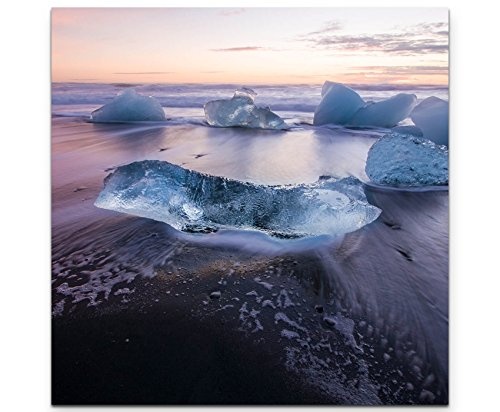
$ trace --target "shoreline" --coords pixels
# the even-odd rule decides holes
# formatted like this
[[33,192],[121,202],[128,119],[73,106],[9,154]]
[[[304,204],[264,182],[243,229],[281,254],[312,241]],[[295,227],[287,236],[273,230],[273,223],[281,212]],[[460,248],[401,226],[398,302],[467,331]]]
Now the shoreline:
[[[364,186],[369,202],[382,208],[382,215],[374,222],[336,242],[302,251],[281,250],[267,255],[236,245],[195,241],[160,222],[110,212],[92,206],[106,174],[104,166],[82,175],[53,177],[53,344],[53,404],[356,404],[447,404],[448,395],[447,352],[448,336],[448,191],[383,191]],[[135,147],[129,139],[122,148],[130,151]],[[186,393],[188,387],[198,388],[190,395]],[[57,150],[51,167],[57,164]],[[81,145],[92,143],[83,139]]]

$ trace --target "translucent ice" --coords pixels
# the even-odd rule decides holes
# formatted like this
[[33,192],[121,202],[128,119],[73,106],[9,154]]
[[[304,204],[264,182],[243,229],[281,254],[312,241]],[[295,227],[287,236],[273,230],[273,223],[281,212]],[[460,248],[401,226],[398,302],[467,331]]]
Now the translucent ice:
[[330,123],[342,125],[350,122],[356,112],[366,104],[361,97],[352,89],[342,84],[326,81],[323,86],[322,91],[322,100],[315,111],[313,125],[321,125]]
[[365,170],[370,179],[375,183],[388,185],[401,186],[444,185],[448,184],[448,152],[445,146],[439,146],[429,140],[414,136],[392,133],[383,137],[369,149]]
[[162,121],[166,120],[165,114],[161,105],[155,98],[141,95],[137,93],[134,89],[127,89],[114,98],[111,102],[99,108],[91,113],[91,121],[101,123],[125,122],[140,121]]
[[277,236],[287,238],[324,235],[337,235],[354,231],[376,219],[381,211],[367,202],[361,182],[352,177],[336,180],[332,178],[321,179],[314,184],[289,186],[262,186],[199,173],[162,161],[141,161],[120,167],[105,179],[105,186],[95,202],[95,206],[165,222],[179,230],[204,232],[221,228],[235,228],[259,230]]
[[410,117],[417,127],[421,129],[425,138],[431,140],[440,145],[448,145],[448,129],[449,103],[446,101],[433,96],[425,99],[415,107]]
[[385,100],[374,103],[373,102],[369,103],[364,107],[358,110],[354,116],[350,121],[349,124],[355,126],[369,126],[389,128],[395,126],[402,120],[407,118],[415,105],[417,97],[413,94],[408,94],[400,93]]
[[265,108],[259,107],[254,104],[254,98],[257,94],[252,90],[247,88],[243,88],[236,91],[232,99],[209,101],[204,106],[205,116],[207,121],[211,126],[226,127],[241,127],[271,129],[289,129],[284,121],[267,107]]

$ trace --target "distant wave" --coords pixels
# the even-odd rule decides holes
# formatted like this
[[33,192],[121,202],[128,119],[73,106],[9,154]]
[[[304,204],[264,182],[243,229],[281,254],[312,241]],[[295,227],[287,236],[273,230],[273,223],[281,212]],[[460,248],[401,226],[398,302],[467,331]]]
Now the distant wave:
[[[91,105],[100,106],[110,102],[117,94],[127,88],[134,87],[139,93],[153,96],[160,102],[163,107],[190,108],[202,108],[207,101],[219,99],[230,98],[235,90],[242,86],[237,84],[161,84],[103,83],[52,83],[52,105]],[[257,105],[267,106],[276,111],[303,112],[313,112],[321,99],[321,85],[297,85],[247,85],[258,93],[256,100]],[[393,85],[381,84],[377,85],[353,84],[351,87],[359,91],[363,98],[376,101],[385,98],[397,91],[410,91],[414,93],[421,99],[432,95],[447,99],[448,93],[448,86],[422,85]]]

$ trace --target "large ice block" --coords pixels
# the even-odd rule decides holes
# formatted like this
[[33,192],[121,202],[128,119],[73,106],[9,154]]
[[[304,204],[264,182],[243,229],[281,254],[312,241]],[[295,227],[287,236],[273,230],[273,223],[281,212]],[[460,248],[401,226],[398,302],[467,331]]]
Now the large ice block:
[[204,231],[222,228],[259,230],[272,235],[289,238],[325,235],[338,235],[354,231],[376,219],[381,211],[367,202],[361,182],[353,177],[337,180],[333,178],[324,178],[313,184],[286,186],[264,186],[204,174],[162,161],[139,161],[119,168],[105,179],[105,185],[94,204],[99,207],[149,218],[167,223],[177,229],[187,231]]
[[446,101],[433,96],[425,99],[415,107],[410,116],[415,125],[422,130],[424,137],[435,142],[436,144],[448,146],[449,124],[449,103]]
[[328,81],[324,83],[322,90],[322,99],[320,103],[316,108],[313,121],[314,125],[332,124],[364,127],[380,127],[389,128],[395,126],[401,121],[408,117],[416,102],[416,96],[412,94],[407,94],[401,93],[379,102],[366,102],[361,98],[357,92],[342,84]]
[[386,185],[401,186],[448,185],[448,152],[445,146],[439,146],[429,140],[410,135],[391,133],[378,140],[369,150],[365,170],[370,180],[376,183]]
[[365,107],[358,110],[348,124],[355,126],[368,126],[388,128],[394,127],[401,121],[408,117],[415,105],[417,99],[414,94],[407,94],[401,93],[379,102],[368,103]]
[[313,121],[314,125],[321,125],[331,123],[341,125],[349,124],[356,112],[360,109],[365,106],[364,100],[352,89],[342,84],[333,82],[326,81],[323,86],[322,91],[322,100],[315,111]]

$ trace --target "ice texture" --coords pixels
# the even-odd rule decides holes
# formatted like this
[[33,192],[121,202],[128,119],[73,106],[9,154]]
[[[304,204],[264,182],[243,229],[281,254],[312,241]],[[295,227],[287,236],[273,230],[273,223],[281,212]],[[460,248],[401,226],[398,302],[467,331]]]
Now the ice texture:
[[322,91],[322,100],[316,109],[314,115],[314,125],[321,125],[330,123],[342,125],[349,123],[358,110],[364,107],[365,103],[358,93],[343,84],[326,81],[323,86]]
[[163,121],[167,119],[161,104],[155,98],[146,96],[139,94],[133,89],[127,89],[118,95],[109,103],[92,112],[91,115],[91,121],[99,123],[133,122],[138,121]]
[[439,145],[444,145],[448,146],[448,142],[449,128],[448,124],[449,120],[449,102],[433,96],[430,97],[425,99],[414,108],[410,116],[411,119],[417,127],[421,129],[425,138],[431,140]]
[[410,135],[391,133],[378,140],[369,150],[365,170],[371,181],[379,184],[397,186],[448,185],[448,151],[445,146],[439,146],[429,140]]
[[180,231],[204,232],[221,228],[259,230],[275,236],[286,238],[327,235],[338,235],[354,231],[371,222],[379,216],[380,210],[367,202],[361,182],[353,177],[337,180],[333,178],[323,178],[314,184],[281,186],[263,186],[204,174],[162,161],[147,160],[133,163],[117,168],[115,172],[106,177],[104,186],[95,203],[97,207],[149,218],[167,223]]
[[256,93],[252,90],[248,88],[243,88],[236,91],[234,95],[231,99],[216,100],[207,102],[204,107],[206,121],[212,126],[223,127],[240,127],[283,130],[289,128],[284,121],[267,107],[259,107],[255,105],[254,100]]
[[401,126],[397,126],[393,128],[392,128],[391,132],[396,133],[402,134],[411,135],[418,137],[423,137],[423,133],[422,130],[415,126],[407,125],[403,125]]
[[409,115],[416,103],[416,96],[412,94],[407,94],[401,93],[379,102],[366,102],[352,89],[340,83],[326,81],[323,86],[322,91],[322,99],[315,111],[313,123],[317,125],[330,124],[360,126],[387,127],[386,128],[395,126]]
[[395,126],[402,120],[408,117],[415,105],[417,99],[414,94],[409,94],[401,93],[379,102],[371,102],[366,104],[363,108],[359,109],[349,123],[350,125],[357,126],[370,126],[388,128]]

